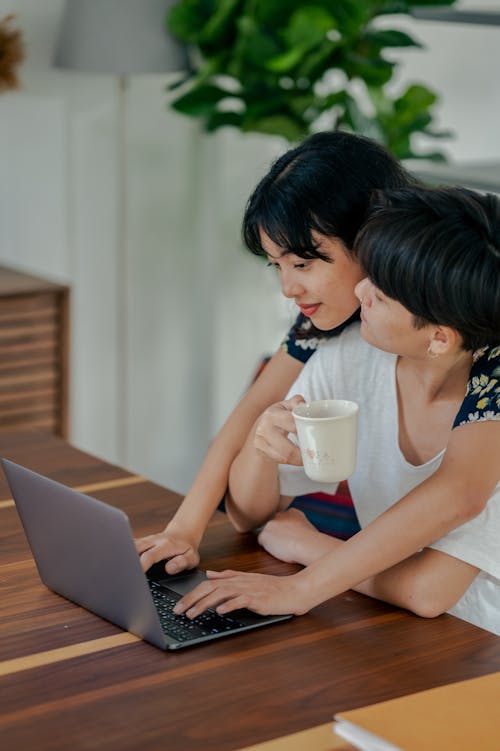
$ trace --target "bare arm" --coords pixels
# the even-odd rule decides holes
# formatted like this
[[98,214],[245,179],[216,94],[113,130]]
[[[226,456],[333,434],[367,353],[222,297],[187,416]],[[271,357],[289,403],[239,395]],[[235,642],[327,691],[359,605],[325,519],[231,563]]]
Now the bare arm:
[[294,396],[293,398],[270,406],[257,420],[240,452],[233,462],[229,475],[228,494],[226,498],[226,510],[231,521],[238,531],[249,531],[263,524],[274,515],[280,506],[280,493],[278,467],[280,463],[292,464],[300,467],[302,463],[299,449],[288,439],[288,433],[296,431],[291,411],[295,405],[303,401],[302,397]]
[[[442,552],[427,548],[353,587],[358,592],[409,610],[422,617],[433,617],[447,611],[459,600],[479,571],[474,567]],[[279,514],[265,526],[259,535],[259,541],[269,553],[282,560],[307,566],[341,547],[345,542],[320,532],[309,522],[301,511],[293,508]]]
[[356,591],[406,609],[422,617],[435,617],[449,610],[461,598],[477,575],[480,569],[440,551],[427,548],[420,552],[356,586]]
[[[312,563],[300,572],[289,577],[272,577],[254,574],[237,574],[233,572],[214,573],[211,580],[199,586],[182,600],[178,610],[190,608],[190,615],[196,615],[207,607],[218,605],[220,612],[228,612],[236,607],[248,607],[260,613],[304,613],[321,602],[359,585],[414,555],[455,528],[478,515],[484,508],[500,477],[498,458],[500,454],[500,422],[491,421],[466,424],[453,431],[442,464],[435,474],[413,490],[364,529],[342,545]],[[467,575],[475,575],[471,566]]]
[[212,443],[190,489],[176,513],[163,532],[138,539],[136,545],[145,571],[154,563],[165,558],[170,559],[166,570],[171,573],[196,566],[199,560],[198,548],[207,525],[227,488],[229,469],[234,458],[240,450],[256,418],[271,404],[283,398],[304,365],[280,349],[269,362],[238,404]]

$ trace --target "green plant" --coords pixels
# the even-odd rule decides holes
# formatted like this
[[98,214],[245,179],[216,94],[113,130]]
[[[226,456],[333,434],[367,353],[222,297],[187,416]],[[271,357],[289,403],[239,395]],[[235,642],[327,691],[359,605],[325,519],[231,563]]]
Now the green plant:
[[432,109],[437,100],[436,94],[424,84],[413,84],[397,97],[386,91],[397,65],[384,57],[384,51],[395,48],[422,46],[405,32],[379,28],[373,23],[376,18],[389,13],[408,14],[413,5],[451,5],[455,0],[311,0],[180,0],[169,12],[168,25],[172,33],[192,48],[192,70],[171,88],[181,87],[181,93],[171,104],[178,112],[201,119],[208,132],[229,124],[242,130],[281,135],[294,143],[316,129],[341,128],[368,135],[382,142],[399,158],[421,157],[443,159],[440,152],[415,154],[412,147],[412,136],[419,132],[435,138],[450,135],[432,129]]

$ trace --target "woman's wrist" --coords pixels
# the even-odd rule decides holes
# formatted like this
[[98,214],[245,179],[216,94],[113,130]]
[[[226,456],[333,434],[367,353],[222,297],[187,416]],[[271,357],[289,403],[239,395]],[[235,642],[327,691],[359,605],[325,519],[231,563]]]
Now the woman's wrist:
[[196,549],[200,544],[203,536],[204,530],[199,528],[199,525],[186,523],[184,520],[179,519],[174,516],[168,523],[164,529],[164,533],[173,537],[189,541]]
[[318,589],[314,577],[307,567],[292,576],[296,592],[297,603],[298,607],[295,610],[295,614],[300,615],[307,613],[326,599]]

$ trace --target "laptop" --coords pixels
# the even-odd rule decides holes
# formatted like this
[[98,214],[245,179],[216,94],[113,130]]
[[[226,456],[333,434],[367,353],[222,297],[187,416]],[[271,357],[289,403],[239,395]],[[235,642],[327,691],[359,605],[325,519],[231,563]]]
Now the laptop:
[[2,465],[7,479],[42,581],[48,588],[77,604],[164,650],[176,650],[289,619],[292,615],[276,616],[260,616],[247,610],[238,610],[226,615],[219,615],[212,609],[192,620],[171,611],[178,600],[207,577],[198,569],[171,576],[165,572],[163,563],[156,564],[145,574],[142,569],[127,515],[122,510],[78,492],[3,458]]

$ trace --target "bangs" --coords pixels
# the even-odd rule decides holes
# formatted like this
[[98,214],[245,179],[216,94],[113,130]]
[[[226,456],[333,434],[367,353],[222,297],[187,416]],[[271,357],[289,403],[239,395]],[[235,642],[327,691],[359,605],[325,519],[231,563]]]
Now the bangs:
[[325,228],[305,206],[298,196],[291,196],[289,191],[282,191],[279,184],[275,184],[272,190],[255,205],[249,204],[245,215],[243,227],[243,240],[251,252],[257,255],[267,255],[261,243],[260,231],[264,232],[283,252],[293,254],[305,259],[318,258],[329,260],[327,256],[318,250],[318,244],[313,237],[313,231],[326,236],[331,236],[331,227]]
[[250,251],[257,255],[267,255],[261,243],[260,232],[264,232],[283,252],[293,254],[305,259],[319,258],[323,260],[329,260],[327,255],[318,250],[318,245],[313,236],[314,231],[326,237],[337,237],[337,229],[330,216],[331,201],[314,181],[311,187],[311,165],[300,162],[293,162],[284,166],[277,162],[277,174],[270,174],[263,179],[248,201],[243,220],[242,231],[243,240]]

